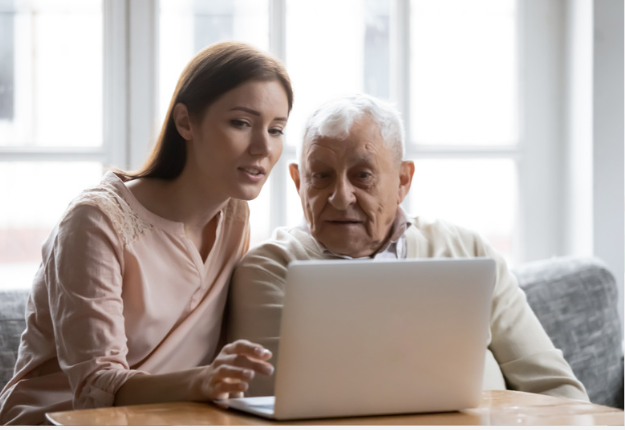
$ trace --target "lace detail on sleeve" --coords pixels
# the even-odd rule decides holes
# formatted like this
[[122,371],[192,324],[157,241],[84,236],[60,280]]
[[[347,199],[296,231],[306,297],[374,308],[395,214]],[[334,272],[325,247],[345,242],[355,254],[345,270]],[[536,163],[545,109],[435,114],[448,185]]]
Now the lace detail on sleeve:
[[115,230],[125,246],[131,245],[142,233],[150,230],[153,226],[138,216],[129,205],[118,193],[114,186],[103,181],[97,186],[85,190],[75,199],[69,205],[63,217],[64,218],[74,209],[78,206],[83,205],[90,205],[99,208],[111,221]]

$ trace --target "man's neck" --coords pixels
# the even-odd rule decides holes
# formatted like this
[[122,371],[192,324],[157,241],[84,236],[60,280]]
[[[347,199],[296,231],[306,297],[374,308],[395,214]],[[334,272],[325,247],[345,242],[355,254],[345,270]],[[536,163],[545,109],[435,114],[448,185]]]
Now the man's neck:
[[[302,220],[300,227],[307,233],[308,233],[317,245],[323,254],[330,255],[337,258],[346,259],[357,259],[374,258],[379,254],[387,251],[403,237],[407,228],[410,224],[406,215],[402,208],[398,207],[395,217],[390,227],[389,232],[385,239],[375,252],[368,256],[355,258],[347,255],[338,254],[333,252],[328,249],[311,234],[310,228],[306,220]],[[396,254],[396,259],[403,257],[396,253],[400,250],[395,246],[391,251]]]

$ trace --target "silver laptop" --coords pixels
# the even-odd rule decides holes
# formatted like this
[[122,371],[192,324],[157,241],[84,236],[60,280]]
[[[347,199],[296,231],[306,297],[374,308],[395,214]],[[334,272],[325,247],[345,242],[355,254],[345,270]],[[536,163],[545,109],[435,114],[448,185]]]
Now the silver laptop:
[[366,260],[298,261],[290,264],[288,270],[276,371],[275,397],[257,397],[223,400],[216,403],[265,417],[280,420],[450,411],[476,407],[480,401],[492,295],[495,282],[495,261],[487,258],[423,259],[383,261]]

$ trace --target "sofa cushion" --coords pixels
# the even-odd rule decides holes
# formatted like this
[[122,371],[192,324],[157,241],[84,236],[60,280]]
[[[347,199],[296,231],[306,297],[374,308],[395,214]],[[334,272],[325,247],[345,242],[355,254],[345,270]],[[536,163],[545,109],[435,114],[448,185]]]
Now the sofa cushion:
[[17,356],[21,335],[25,328],[25,309],[26,303],[30,290],[25,289],[23,290],[0,290],[0,387],[3,387],[12,377]]
[[577,377],[584,385],[592,402],[604,405],[623,408],[623,339],[617,305],[617,286],[613,275],[600,260],[592,258],[581,258],[565,257],[525,264],[516,273],[521,287],[526,292],[529,303],[556,347],[560,349]]

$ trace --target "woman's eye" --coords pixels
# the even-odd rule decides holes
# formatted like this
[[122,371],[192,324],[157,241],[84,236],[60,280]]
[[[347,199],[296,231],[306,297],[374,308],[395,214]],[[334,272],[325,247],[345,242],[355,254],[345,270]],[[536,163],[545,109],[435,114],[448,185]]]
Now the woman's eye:
[[269,132],[272,135],[276,136],[280,136],[284,134],[283,130],[279,129],[270,129]]
[[243,128],[250,125],[249,124],[248,122],[242,120],[235,119],[230,121],[232,125],[238,128]]

